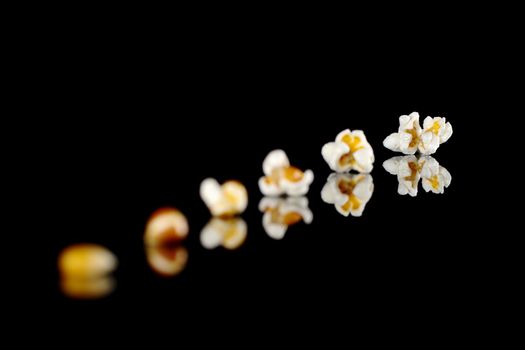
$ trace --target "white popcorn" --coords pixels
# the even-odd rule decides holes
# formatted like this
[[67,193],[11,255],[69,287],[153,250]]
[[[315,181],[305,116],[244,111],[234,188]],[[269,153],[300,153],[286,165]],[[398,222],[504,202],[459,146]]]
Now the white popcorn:
[[347,129],[337,135],[335,142],[331,142],[324,145],[322,149],[322,156],[332,170],[339,173],[355,170],[362,173],[368,173],[372,171],[375,159],[372,147],[368,142],[362,130],[351,131]]
[[272,238],[278,240],[283,239],[289,227],[302,221],[309,225],[313,220],[313,215],[308,206],[308,201],[306,197],[297,197],[282,199],[283,198],[268,197],[264,197],[259,204],[259,211],[264,212],[263,219],[263,226],[267,234]]
[[413,155],[418,151],[424,155],[434,154],[440,146],[450,138],[453,132],[451,124],[446,122],[446,119],[438,117],[433,118],[429,117],[425,118],[423,128],[421,128],[419,120],[419,115],[416,111],[408,115],[404,115],[399,118],[400,124],[398,132],[390,135],[384,140],[383,145],[390,150],[397,152],[401,152],[408,155]]
[[358,174],[354,175],[348,174],[336,174],[334,173],[329,176],[325,185],[322,190],[321,195],[323,201],[329,204],[333,204],[338,212],[342,215],[347,217],[350,214],[355,217],[361,217],[367,204],[372,196],[374,189],[373,179],[371,175],[365,174]]
[[201,182],[200,191],[200,196],[207,206],[213,216],[224,217],[234,216],[243,213],[247,207],[248,203],[248,195],[246,189],[243,184],[237,181],[227,181],[221,186],[215,179],[209,178]]
[[386,171],[393,175],[396,175],[398,179],[398,193],[401,195],[409,195],[413,197],[417,196],[418,192],[418,186],[421,179],[423,180],[423,187],[426,192],[431,191],[435,193],[444,193],[444,189],[450,185],[452,178],[449,172],[436,161],[433,157],[427,156],[423,156],[419,158],[415,156],[401,156],[393,157],[382,164]]
[[263,163],[263,169],[265,176],[260,178],[259,183],[259,187],[264,196],[279,196],[285,194],[291,196],[302,196],[308,193],[309,187],[313,181],[314,175],[312,171],[308,170],[304,172],[297,168],[290,165],[288,158],[283,150],[274,150],[268,154]]
[[227,249],[234,250],[240,247],[245,242],[247,235],[247,223],[241,218],[232,218],[228,219],[216,218],[212,218],[208,224],[201,230],[200,241],[203,247],[210,250],[222,246]]

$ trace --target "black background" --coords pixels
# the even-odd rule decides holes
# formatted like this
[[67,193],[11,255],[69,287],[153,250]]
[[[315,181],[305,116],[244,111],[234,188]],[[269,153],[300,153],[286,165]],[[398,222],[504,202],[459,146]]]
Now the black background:
[[[470,284],[480,271],[475,258],[476,241],[472,232],[452,227],[466,220],[470,179],[469,162],[465,158],[473,117],[467,83],[471,84],[470,58],[458,44],[446,44],[436,35],[423,47],[420,40],[399,41],[395,38],[360,39],[354,36],[265,36],[217,37],[210,32],[204,37],[168,40],[164,37],[104,37],[90,42],[90,33],[51,40],[41,47],[35,88],[45,92],[37,104],[49,117],[42,122],[50,132],[37,137],[43,142],[35,152],[43,201],[53,202],[42,224],[53,229],[45,244],[46,255],[42,267],[43,302],[78,319],[124,320],[123,314],[172,315],[175,323],[194,318],[220,324],[222,315],[237,317],[237,324],[263,315],[281,321],[303,317],[305,323],[313,313],[365,314],[418,312],[445,313],[454,305],[468,305],[472,299]],[[382,162],[397,154],[383,148],[381,141],[398,127],[398,116],[418,110],[422,121],[427,115],[446,117],[454,126],[454,135],[434,156],[452,175],[452,183],[443,196],[421,191],[417,198],[397,195],[397,179],[382,168]],[[377,158],[372,174],[376,188],[362,218],[341,217],[332,206],[322,202],[319,194],[330,172],[320,153],[321,147],[345,128],[364,130]],[[285,149],[293,165],[315,171],[315,180],[307,197],[315,218],[311,225],[299,224],[290,228],[283,241],[274,241],[264,233],[257,205],[262,196],[257,187],[265,155],[275,148]],[[63,247],[80,242],[100,243],[114,252],[120,261],[115,292],[101,301],[67,300],[59,291],[56,258]],[[199,243],[199,232],[211,217],[198,195],[199,183],[206,177],[241,180],[248,189],[250,205],[242,216],[248,224],[248,239],[238,251],[206,250]],[[191,254],[185,272],[171,279],[159,278],[147,267],[142,239],[147,218],[157,208],[174,205],[190,220],[190,235],[185,244]]]

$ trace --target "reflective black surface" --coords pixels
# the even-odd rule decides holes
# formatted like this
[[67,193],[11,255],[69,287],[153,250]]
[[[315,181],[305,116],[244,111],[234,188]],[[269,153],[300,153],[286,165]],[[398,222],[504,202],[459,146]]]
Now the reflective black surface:
[[[382,296],[384,291],[405,293],[445,290],[462,281],[468,265],[464,252],[466,237],[452,228],[462,215],[463,195],[468,178],[460,152],[463,127],[462,118],[453,111],[421,109],[419,113],[446,116],[454,125],[455,135],[433,156],[452,174],[452,183],[443,194],[425,193],[421,187],[417,198],[397,194],[398,180],[383,169],[382,162],[396,155],[381,146],[382,139],[397,128],[397,119],[403,111],[355,113],[349,110],[335,117],[328,112],[312,116],[311,121],[297,117],[297,127],[279,124],[279,117],[252,118],[251,125],[234,130],[235,120],[214,121],[209,127],[203,119],[201,128],[188,128],[171,121],[169,130],[160,122],[150,122],[139,145],[125,145],[131,139],[120,134],[121,149],[112,142],[114,135],[97,144],[104,148],[93,152],[84,142],[93,144],[94,140],[87,138],[74,143],[80,149],[76,158],[69,160],[58,180],[71,189],[68,193],[61,192],[63,205],[53,218],[57,229],[53,234],[52,253],[56,254],[67,245],[79,242],[92,242],[104,245],[116,254],[120,262],[116,275],[117,287],[114,293],[102,300],[88,303],[128,305],[156,303],[176,306],[190,313],[196,302],[203,305],[238,308],[245,298],[261,294],[269,300],[294,302],[296,294],[307,295],[314,301],[347,304],[348,296],[356,293],[362,297]],[[331,172],[320,155],[320,147],[345,127],[364,129],[376,153],[376,162],[372,175],[375,189],[362,217],[342,217],[331,204],[321,201],[321,190]],[[290,227],[282,240],[273,240],[263,229],[259,202],[262,197],[256,183],[262,173],[261,163],[266,153],[275,148],[285,148],[292,163],[303,169],[313,169],[316,178],[307,196],[314,220],[308,225],[302,222]],[[199,240],[200,232],[210,219],[210,214],[200,199],[198,190],[201,179],[212,176],[219,180],[238,179],[247,186],[250,203],[242,217],[248,225],[247,239],[239,249],[231,251],[219,247],[210,251],[202,247]],[[173,205],[186,215],[190,224],[190,236],[184,243],[189,255],[186,269],[173,278],[160,278],[148,267],[142,237],[149,216],[156,208]],[[85,304],[65,298],[58,288],[58,278],[53,261],[45,262],[51,267],[46,281],[51,297],[61,306]],[[179,138],[180,133],[190,137],[187,142]],[[410,104],[405,112],[410,112],[416,107]]]
[[[73,71],[73,76],[60,75],[57,91],[41,107],[67,120],[46,120],[52,131],[38,137],[45,141],[36,152],[41,175],[37,181],[44,198],[53,198],[42,224],[54,228],[45,243],[46,256],[42,264],[43,303],[60,312],[97,317],[112,315],[108,320],[121,319],[120,314],[143,312],[151,316],[171,314],[178,323],[190,318],[219,320],[224,313],[245,320],[244,316],[293,314],[297,316],[334,311],[342,313],[395,310],[421,305],[436,310],[467,298],[466,286],[476,273],[473,255],[474,233],[453,227],[464,220],[472,174],[466,152],[471,151],[471,116],[462,92],[465,81],[434,62],[424,61],[415,67],[407,63],[376,64],[365,57],[351,64],[342,56],[316,64],[295,54],[269,62],[261,58],[247,58],[233,62],[187,57],[175,66],[167,59],[131,74],[132,65],[120,61]],[[418,197],[399,196],[397,179],[382,168],[383,161],[398,155],[382,147],[383,138],[398,130],[398,116],[418,111],[422,119],[428,115],[446,117],[454,127],[454,136],[432,156],[451,173],[452,183],[443,194],[426,193],[420,185]],[[321,199],[321,191],[331,171],[321,156],[321,147],[344,129],[363,129],[377,157],[372,174],[375,189],[362,217],[344,217]],[[313,220],[309,225],[302,222],[289,227],[282,241],[269,237],[262,226],[263,214],[258,207],[262,196],[257,185],[266,153],[277,148],[285,149],[293,166],[314,171],[315,179],[307,196]],[[119,260],[114,293],[100,300],[82,301],[67,298],[60,289],[56,260],[61,249],[78,242],[99,243],[114,252]],[[205,249],[200,242],[200,233],[211,217],[199,196],[199,183],[208,176],[223,182],[232,178],[241,181],[248,189],[249,207],[242,216],[248,227],[246,242],[237,250]],[[191,224],[189,237],[183,244],[189,255],[184,270],[172,278],[161,277],[149,267],[143,242],[145,224],[153,211],[164,206],[179,208]]]

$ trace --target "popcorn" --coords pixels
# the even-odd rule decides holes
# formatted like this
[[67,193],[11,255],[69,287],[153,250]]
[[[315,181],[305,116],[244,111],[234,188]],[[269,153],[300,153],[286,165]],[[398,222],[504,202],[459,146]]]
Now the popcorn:
[[398,177],[398,194],[403,195],[408,194],[413,197],[417,196],[418,192],[418,186],[421,179],[423,182],[423,187],[426,192],[440,193],[444,193],[444,189],[450,186],[452,178],[449,172],[443,167],[431,156],[423,156],[419,158],[415,156],[401,156],[394,157],[384,162],[383,166],[387,172]]
[[398,133],[394,133],[390,135],[384,140],[383,145],[390,150],[397,152],[401,152],[408,155],[413,155],[418,151],[424,155],[429,155],[435,153],[441,144],[445,143],[451,136],[453,132],[451,124],[446,122],[446,118],[436,117],[435,118],[429,117],[425,118],[422,130],[419,121],[419,115],[416,111],[408,115],[404,115],[399,118],[399,128]]
[[354,170],[363,173],[368,173],[372,171],[375,159],[372,147],[368,142],[362,130],[351,131],[347,129],[337,135],[335,142],[331,142],[324,145],[322,149],[322,156],[332,170],[338,173],[348,172]]
[[200,191],[200,196],[207,206],[213,216],[220,217],[228,217],[237,215],[242,213],[246,210],[248,203],[248,195],[246,189],[243,184],[237,181],[227,181],[221,186],[215,179],[209,178],[201,182]]
[[148,264],[154,272],[163,277],[172,277],[181,273],[184,269],[188,260],[188,252],[186,248],[180,245],[178,246],[146,246],[146,256]]
[[247,223],[241,218],[231,218],[227,219],[219,218],[212,218],[208,224],[201,230],[200,241],[203,247],[210,250],[222,246],[229,250],[234,250],[240,247],[245,242],[247,235]]
[[313,215],[308,206],[308,200],[304,197],[297,197],[282,199],[283,198],[264,197],[259,204],[259,211],[264,212],[263,219],[263,226],[267,234],[272,238],[278,240],[283,239],[289,227],[302,221],[309,225],[313,220]]
[[302,196],[308,193],[310,184],[313,182],[314,174],[310,169],[304,172],[297,168],[290,165],[288,158],[283,150],[274,150],[268,154],[263,163],[263,169],[265,176],[259,179],[259,186],[262,193],[266,196],[279,196],[285,194],[291,196]]
[[189,226],[186,218],[179,210],[172,208],[161,208],[153,213],[147,223],[144,238],[145,245],[151,246],[168,245],[177,243],[186,238],[189,231]]
[[367,204],[373,195],[374,185],[372,176],[367,174],[358,174],[354,175],[346,174],[338,174],[334,173],[329,176],[325,185],[322,190],[321,195],[323,201],[329,204],[333,204],[338,212],[342,215],[348,217],[350,214],[355,217],[361,217]]

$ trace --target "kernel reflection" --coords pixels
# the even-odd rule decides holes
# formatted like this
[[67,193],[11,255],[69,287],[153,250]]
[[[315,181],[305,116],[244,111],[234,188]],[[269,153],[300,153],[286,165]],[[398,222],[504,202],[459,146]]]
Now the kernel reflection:
[[108,296],[115,290],[116,283],[113,277],[99,277],[97,278],[91,278],[87,279],[79,278],[63,278],[60,282],[60,286],[63,294],[72,299],[99,299]]
[[427,192],[432,192],[438,194],[443,194],[446,188],[450,186],[452,179],[451,175],[446,168],[440,166],[436,159],[430,156],[425,156],[417,157],[412,155],[410,156],[400,156],[391,158],[383,163],[384,169],[391,174],[397,176],[398,182],[398,193],[401,195],[409,195],[415,198],[418,194],[418,190],[419,182],[422,181],[423,189]]
[[201,230],[200,241],[203,247],[210,250],[221,246],[229,250],[234,250],[240,248],[246,240],[247,234],[247,224],[242,218],[237,217],[228,219],[220,218],[212,218],[204,228]]
[[263,218],[263,226],[266,233],[272,238],[278,240],[283,239],[289,227],[303,221],[307,224],[310,224],[313,220],[313,215],[308,206],[308,199],[305,197],[292,197],[286,198],[264,197],[259,204],[259,210],[264,213]]
[[61,253],[58,260],[58,265],[61,277],[60,286],[63,293],[70,298],[81,299],[96,299],[104,297],[112,293],[115,288],[116,282],[109,276],[116,268],[118,264],[117,259],[114,254],[107,249],[101,246],[93,244],[77,244],[66,248]]
[[373,195],[374,185],[372,176],[368,174],[340,174],[334,173],[329,176],[325,185],[322,190],[321,195],[324,202],[328,204],[333,204],[338,212],[347,218],[350,214],[354,217],[361,217],[367,204]]
[[185,269],[188,259],[188,252],[186,248],[182,246],[166,245],[168,246],[146,246],[146,256],[148,264],[153,271],[162,277],[172,277],[178,275]]

